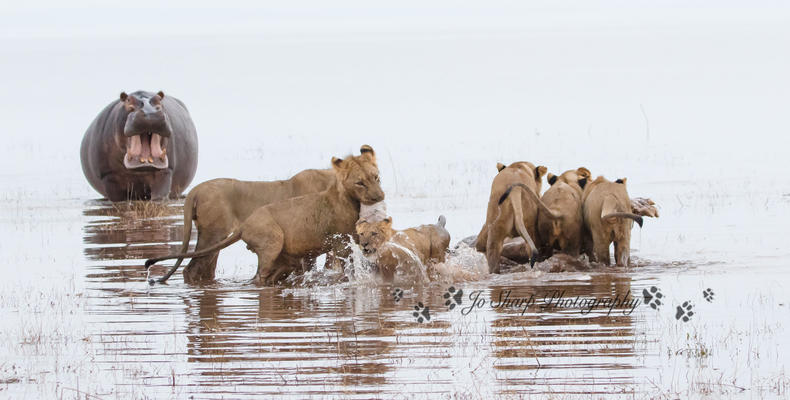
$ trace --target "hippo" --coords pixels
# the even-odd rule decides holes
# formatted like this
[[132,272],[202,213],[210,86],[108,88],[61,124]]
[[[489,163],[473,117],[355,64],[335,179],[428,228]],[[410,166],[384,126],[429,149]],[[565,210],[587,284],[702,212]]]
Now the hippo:
[[93,121],[86,131],[81,144],[81,161],[84,174],[93,188],[110,201],[139,200],[155,200],[178,197],[193,179],[197,166],[198,144],[196,130],[185,106],[181,101],[162,92],[154,93],[143,91],[137,91],[130,94],[121,93],[120,98],[105,107]]

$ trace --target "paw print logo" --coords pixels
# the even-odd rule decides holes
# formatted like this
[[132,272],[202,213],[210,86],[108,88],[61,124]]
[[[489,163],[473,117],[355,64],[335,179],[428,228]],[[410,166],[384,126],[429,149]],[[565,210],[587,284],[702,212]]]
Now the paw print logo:
[[442,297],[446,299],[445,304],[452,311],[456,306],[461,304],[462,302],[463,291],[459,287],[458,291],[454,286],[450,286]]
[[403,293],[402,289],[398,288],[396,288],[392,294],[393,298],[395,302],[399,302],[402,298],[403,297]]
[[660,290],[656,286],[652,286],[649,290],[644,288],[642,294],[643,294],[644,304],[648,305],[652,308],[657,310],[662,304],[662,301],[663,295]]
[[418,305],[414,306],[414,311],[412,315],[415,317],[418,323],[422,323],[430,320],[429,307],[423,305],[423,303],[419,302]]
[[711,302],[714,300],[714,295],[715,295],[712,289],[711,288],[707,288],[707,289],[703,291],[703,296],[706,301]]
[[688,322],[694,314],[693,310],[693,304],[689,301],[685,301],[681,306],[677,306],[676,315],[676,320],[681,320],[684,322]]

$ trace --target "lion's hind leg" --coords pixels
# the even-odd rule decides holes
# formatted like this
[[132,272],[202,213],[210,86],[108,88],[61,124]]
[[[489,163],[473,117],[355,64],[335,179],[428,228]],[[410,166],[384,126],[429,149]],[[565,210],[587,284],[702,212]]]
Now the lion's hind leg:
[[[196,214],[198,218],[195,223],[197,230],[197,242],[195,247],[195,251],[199,251],[212,246],[228,237],[238,227],[234,225],[234,220],[231,213],[224,208],[216,209],[212,209],[210,211],[204,211],[205,206],[198,206]],[[207,256],[191,258],[183,273],[185,282],[190,283],[214,280],[219,251],[218,251]]]
[[256,273],[253,279],[253,283],[258,284],[265,284],[270,283],[269,277],[276,263],[282,252],[284,243],[284,232],[268,213],[260,213],[256,212],[248,218],[242,226],[242,239],[247,244],[247,248],[255,253],[258,258],[258,265]]

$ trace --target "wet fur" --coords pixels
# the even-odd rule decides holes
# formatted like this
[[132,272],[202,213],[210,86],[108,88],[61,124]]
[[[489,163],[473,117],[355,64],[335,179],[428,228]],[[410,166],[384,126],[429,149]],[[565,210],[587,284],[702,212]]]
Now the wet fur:
[[537,255],[537,249],[533,240],[536,236],[536,228],[537,214],[539,206],[543,207],[538,197],[542,184],[542,178],[546,172],[546,167],[542,166],[535,167],[531,162],[516,162],[506,167],[502,163],[497,164],[498,173],[494,179],[491,189],[485,222],[478,235],[475,248],[480,252],[485,252],[490,273],[499,273],[499,265],[504,242],[509,237],[521,236],[527,244],[527,252],[533,265]]
[[[209,180],[198,185],[189,192],[184,203],[183,239],[181,253],[187,253],[194,219],[197,230],[197,243],[194,251],[200,251],[214,245],[226,238],[235,230],[258,208],[279,201],[311,193],[316,193],[326,190],[335,183],[335,172],[330,169],[320,170],[311,169],[300,172],[287,180],[257,182],[223,178]],[[184,272],[184,281],[190,283],[214,280],[218,253],[214,252],[205,256],[192,258]],[[164,282],[175,272],[182,262],[183,258],[179,258],[173,267],[158,282]]]
[[631,213],[631,203],[626,188],[626,178],[620,179],[616,182],[609,181],[600,175],[596,180],[587,184],[582,196],[584,225],[584,240],[586,244],[587,253],[591,260],[608,265],[610,261],[609,245],[614,241],[615,253],[616,266],[627,266],[630,261],[630,245],[631,231],[634,221],[642,227],[642,217]]
[[392,218],[387,218],[382,221],[371,223],[361,220],[356,226],[356,231],[359,237],[360,244],[375,264],[380,275],[387,281],[392,281],[398,266],[404,263],[408,263],[412,258],[406,253],[405,248],[419,258],[421,265],[427,267],[436,263],[444,262],[450,242],[450,234],[445,228],[445,216],[440,216],[436,224],[424,225],[399,231],[392,230]]
[[301,269],[306,258],[312,258],[331,250],[335,246],[334,237],[354,233],[356,223],[359,218],[360,203],[371,204],[384,200],[384,194],[381,188],[374,151],[368,146],[362,146],[361,156],[350,156],[345,159],[333,158],[332,164],[336,179],[335,185],[320,193],[314,193],[273,203],[256,209],[229,237],[214,245],[200,251],[146,260],[146,267],[165,259],[205,256],[218,251],[239,240],[243,240],[258,257],[258,269],[252,281],[257,284],[273,284],[283,279],[293,272]]
[[540,251],[542,257],[547,258],[552,256],[555,249],[572,256],[578,256],[582,249],[583,220],[582,209],[582,198],[583,190],[578,180],[590,178],[590,171],[583,167],[573,170],[569,170],[558,176],[549,173],[548,178],[551,186],[541,198],[548,208],[562,217],[556,218],[541,211],[538,216],[538,236],[540,240]]

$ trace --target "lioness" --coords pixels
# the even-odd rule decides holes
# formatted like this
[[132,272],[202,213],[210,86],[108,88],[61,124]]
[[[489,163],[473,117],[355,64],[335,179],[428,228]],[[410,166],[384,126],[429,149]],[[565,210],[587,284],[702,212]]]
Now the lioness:
[[332,165],[337,182],[327,190],[281,201],[258,208],[227,238],[216,244],[199,251],[150,259],[145,262],[147,267],[161,260],[177,258],[198,257],[216,252],[239,240],[247,242],[247,248],[258,255],[258,269],[252,281],[257,284],[273,283],[285,278],[289,273],[302,267],[303,258],[313,258],[330,250],[334,245],[332,237],[339,234],[352,234],[359,216],[360,204],[370,205],[384,200],[385,195],[381,188],[375,154],[371,146],[363,145],[360,156],[350,156],[344,159],[332,157]]
[[547,209],[538,196],[542,185],[542,179],[547,170],[545,166],[535,167],[531,162],[515,162],[508,166],[498,163],[497,168],[499,172],[493,181],[488,205],[486,220],[477,238],[476,247],[478,251],[486,253],[490,273],[499,273],[499,264],[504,242],[506,238],[520,235],[526,242],[530,265],[534,266],[538,252],[532,237],[535,237],[537,213],[539,207],[552,217],[559,218],[553,211]]
[[445,229],[446,221],[445,216],[440,216],[436,224],[420,226],[399,231],[392,230],[392,218],[388,217],[378,222],[359,221],[356,225],[356,231],[359,237],[359,243],[363,253],[377,265],[379,274],[388,281],[392,280],[399,265],[404,264],[414,267],[411,262],[419,261],[423,267],[439,262],[444,262],[450,241],[450,233]]
[[630,245],[631,229],[635,220],[641,228],[643,222],[642,217],[631,213],[631,203],[626,188],[626,178],[619,179],[614,182],[609,181],[600,175],[595,181],[586,184],[582,197],[582,208],[586,241],[591,242],[591,246],[587,245],[587,252],[591,259],[606,265],[610,264],[609,246],[613,241],[615,245],[615,258],[617,266],[627,266],[630,259]]
[[[223,178],[209,180],[198,185],[189,192],[184,202],[184,213],[182,253],[188,252],[193,218],[197,227],[198,234],[195,251],[200,251],[212,246],[226,238],[254,211],[261,206],[310,193],[316,193],[325,190],[335,183],[335,172],[331,169],[321,170],[309,169],[300,172],[287,180],[257,182]],[[201,257],[192,258],[184,271],[184,282],[194,282],[214,279],[218,252],[213,252]],[[158,282],[163,283],[176,271],[184,259],[179,257],[175,264]]]
[[539,212],[537,227],[541,254],[545,257],[551,257],[555,249],[572,256],[578,256],[581,250],[583,226],[582,207],[582,200],[583,189],[579,182],[585,182],[591,175],[587,168],[581,167],[575,170],[566,171],[559,176],[548,174],[547,179],[551,186],[543,195],[541,199],[548,208],[561,216],[561,218],[555,219],[543,212]]

